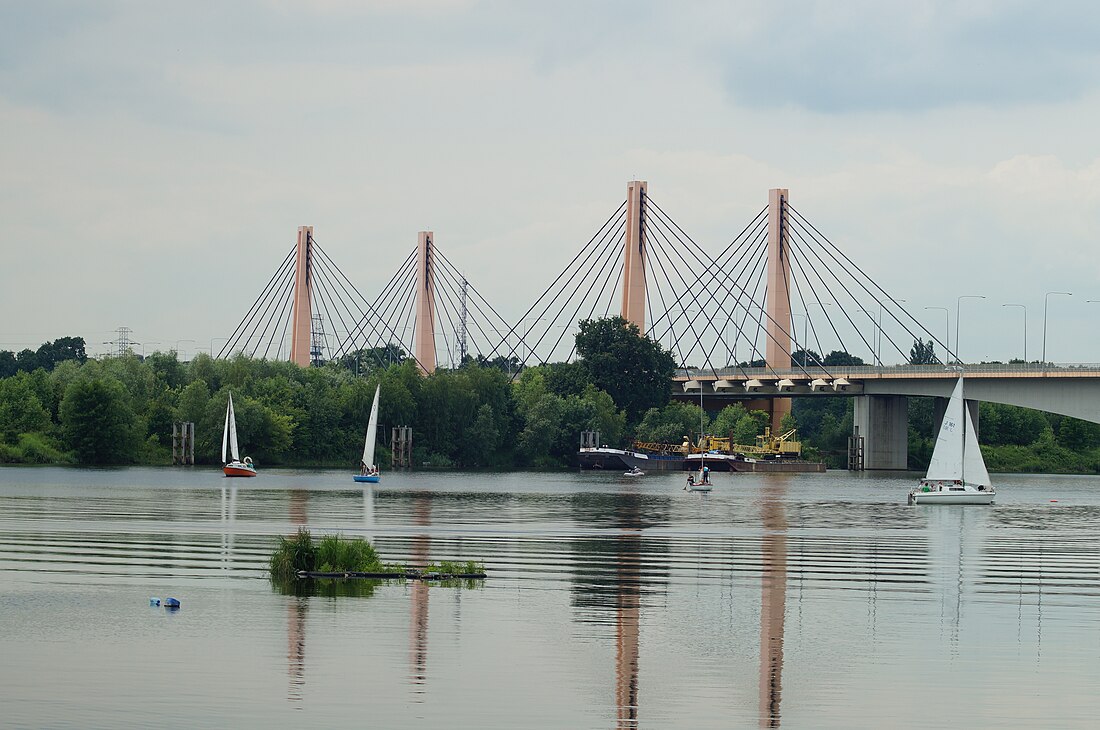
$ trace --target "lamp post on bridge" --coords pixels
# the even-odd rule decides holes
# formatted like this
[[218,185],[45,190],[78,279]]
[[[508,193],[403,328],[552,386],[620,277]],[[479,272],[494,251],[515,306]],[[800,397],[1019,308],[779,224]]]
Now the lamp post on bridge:
[[803,342],[800,343],[803,356],[803,360],[802,365],[804,366],[808,365],[806,352],[807,348],[808,327],[809,319],[808,312],[803,313],[792,313],[792,319],[795,317],[802,317],[804,321],[803,336]]
[[[811,303],[816,305],[821,308],[823,316],[828,320],[825,308],[827,306],[833,306],[834,302],[823,302],[818,300]],[[822,352],[818,353],[823,362],[827,354],[824,351],[825,348],[820,344],[820,339],[817,335],[817,330],[815,327],[815,338],[819,347],[822,347]],[[807,319],[808,317],[808,308],[807,310]],[[835,332],[835,328],[833,328],[834,334]],[[830,327],[832,327],[831,322],[830,323]]]
[[[877,337],[876,358],[880,367],[883,365],[881,358],[882,324],[882,302],[878,301],[878,322],[876,335]],[[907,302],[907,299],[897,299],[891,298],[891,300],[894,304]]]
[[976,298],[985,299],[985,295],[959,295],[957,299],[956,326],[956,357],[960,365],[962,364],[962,359],[959,351],[960,349],[960,326],[961,300],[965,298]]
[[1023,311],[1023,360],[1026,366],[1027,362],[1026,350],[1027,336],[1027,330],[1026,326],[1027,320],[1027,310],[1025,305],[1014,303],[1002,304],[1002,307],[1020,307]]
[[189,342],[193,344],[191,345],[197,344],[197,341],[193,339],[180,339],[175,342],[175,347],[178,358],[179,352],[179,346],[181,342]]
[[1072,296],[1072,294],[1068,292],[1052,291],[1054,292],[1047,292],[1044,296],[1044,313],[1043,336],[1043,358],[1042,358],[1044,370],[1046,366],[1046,341],[1047,323],[1048,299],[1050,295],[1067,295]]
[[[873,329],[872,334],[871,352],[872,362],[880,366],[882,364],[877,360],[876,353],[877,334]],[[861,312],[867,315],[873,327],[874,327],[876,323],[874,312],[861,308],[857,308],[857,311]],[[861,334],[859,338],[863,339]],[[857,327],[857,334],[859,334]]]

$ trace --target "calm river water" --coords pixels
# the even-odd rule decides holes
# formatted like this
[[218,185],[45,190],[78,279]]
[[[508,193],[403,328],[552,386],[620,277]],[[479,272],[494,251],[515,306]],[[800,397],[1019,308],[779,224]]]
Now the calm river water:
[[[0,725],[7,727],[215,727],[606,728],[1097,727],[1100,697],[1100,478],[1002,476],[995,507],[908,507],[904,495],[918,475],[719,475],[710,495],[684,493],[680,475],[650,475],[634,480],[610,474],[385,474],[383,483],[364,492],[344,472],[265,472],[253,481],[225,480],[216,470],[0,468]],[[413,584],[365,585],[352,595],[293,597],[273,589],[264,570],[276,537],[299,527],[370,537],[388,561],[483,560],[490,578],[472,588]],[[178,612],[150,606],[152,596],[180,598]]]

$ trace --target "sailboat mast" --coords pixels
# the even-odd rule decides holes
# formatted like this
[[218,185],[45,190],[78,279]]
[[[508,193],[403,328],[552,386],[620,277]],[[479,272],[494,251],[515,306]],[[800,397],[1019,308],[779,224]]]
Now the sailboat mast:
[[968,420],[968,411],[964,393],[963,377],[960,373],[960,397],[962,408],[962,416],[961,420],[962,434],[962,455],[960,467],[961,481],[964,486],[966,483],[965,477],[966,451],[966,429]]

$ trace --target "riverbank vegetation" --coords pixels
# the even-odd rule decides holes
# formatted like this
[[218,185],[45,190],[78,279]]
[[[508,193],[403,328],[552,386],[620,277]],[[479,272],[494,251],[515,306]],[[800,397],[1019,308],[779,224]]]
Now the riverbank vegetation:
[[[600,431],[602,445],[623,446],[634,440],[677,444],[700,429],[750,445],[767,424],[767,415],[735,403],[716,413],[702,413],[696,404],[671,401],[673,356],[618,317],[581,323],[576,341],[577,361],[520,368],[514,358],[469,359],[459,367],[424,376],[397,346],[355,353],[321,367],[301,368],[286,362],[234,358],[220,361],[203,354],[181,363],[174,352],[87,358],[81,337],[65,337],[21,353],[0,352],[0,463],[117,465],[170,463],[173,423],[195,422],[197,462],[218,463],[227,397],[232,391],[242,451],[261,465],[353,467],[357,464],[375,387],[381,385],[378,463],[389,463],[390,427],[404,425],[414,428],[413,462],[419,467],[478,469],[575,468],[580,431]],[[978,429],[990,471],[1100,472],[1100,425],[1014,407],[982,403]],[[851,398],[797,398],[785,427],[797,427],[807,455],[842,468],[852,424]],[[910,468],[924,469],[934,444],[932,399],[909,399]],[[858,364],[858,358],[836,351],[822,359],[829,364]],[[818,357],[796,352],[796,360]]]

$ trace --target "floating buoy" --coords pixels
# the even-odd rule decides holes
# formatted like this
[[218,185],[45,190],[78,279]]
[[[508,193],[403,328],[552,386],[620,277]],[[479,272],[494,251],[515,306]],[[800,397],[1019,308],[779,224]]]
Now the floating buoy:
[[180,600],[173,598],[169,597],[164,599],[164,606],[167,608],[180,608]]
[[1050,500],[1050,502],[1054,503],[1058,502],[1058,500]]
[[161,602],[160,598],[155,597],[151,597],[150,596],[149,601],[150,606],[158,606],[162,603]]

